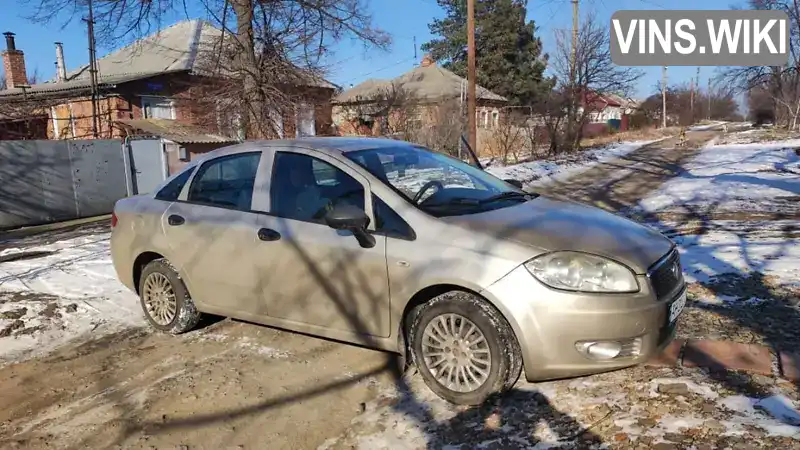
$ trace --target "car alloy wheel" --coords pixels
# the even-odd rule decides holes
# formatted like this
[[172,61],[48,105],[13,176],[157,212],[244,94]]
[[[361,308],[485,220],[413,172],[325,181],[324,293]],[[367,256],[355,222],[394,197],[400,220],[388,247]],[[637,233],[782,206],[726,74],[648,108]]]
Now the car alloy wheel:
[[422,354],[422,360],[435,379],[445,387],[457,392],[465,393],[477,390],[488,380],[492,361],[492,355],[485,336],[473,322],[458,314],[449,313],[440,315],[429,322],[423,331]]
[[144,282],[144,288],[142,293],[143,299],[147,314],[158,324],[162,326],[166,326],[173,322],[177,313],[177,297],[170,281],[163,273],[155,272],[148,275]]

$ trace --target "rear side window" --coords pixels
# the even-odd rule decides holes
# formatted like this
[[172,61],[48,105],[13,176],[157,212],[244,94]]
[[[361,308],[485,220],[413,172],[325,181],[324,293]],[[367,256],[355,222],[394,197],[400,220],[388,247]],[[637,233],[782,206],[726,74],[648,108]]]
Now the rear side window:
[[238,154],[218,158],[204,163],[199,169],[192,182],[187,200],[190,202],[248,211],[251,209],[252,196],[261,152]]
[[155,197],[157,199],[167,201],[176,201],[190,177],[193,171],[191,169],[183,172],[178,175],[158,192]]

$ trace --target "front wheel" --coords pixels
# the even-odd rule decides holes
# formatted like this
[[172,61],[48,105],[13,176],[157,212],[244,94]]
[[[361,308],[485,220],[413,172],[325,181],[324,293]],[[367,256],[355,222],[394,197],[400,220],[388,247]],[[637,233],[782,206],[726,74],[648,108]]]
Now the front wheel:
[[509,389],[519,378],[522,366],[519,345],[509,325],[499,312],[477,295],[462,291],[451,291],[438,296],[422,306],[415,313],[409,330],[412,356],[426,385],[438,395],[451,403],[470,405],[480,404],[491,394]]

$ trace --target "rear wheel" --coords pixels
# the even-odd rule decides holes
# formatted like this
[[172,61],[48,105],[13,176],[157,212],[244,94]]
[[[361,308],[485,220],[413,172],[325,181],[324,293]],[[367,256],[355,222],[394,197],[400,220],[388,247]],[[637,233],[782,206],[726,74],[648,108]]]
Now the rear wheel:
[[143,310],[148,321],[153,327],[161,331],[173,334],[180,334],[189,331],[195,327],[201,318],[201,313],[196,309],[187,289],[177,272],[167,260],[162,258],[152,261],[146,265],[141,274],[139,289],[140,299]]
[[499,312],[477,295],[462,291],[451,291],[440,295],[419,307],[411,316],[412,323],[409,329],[412,356],[427,386],[441,397],[452,403],[472,405],[479,404],[492,394],[511,388],[519,378],[522,367],[519,346],[509,325]]

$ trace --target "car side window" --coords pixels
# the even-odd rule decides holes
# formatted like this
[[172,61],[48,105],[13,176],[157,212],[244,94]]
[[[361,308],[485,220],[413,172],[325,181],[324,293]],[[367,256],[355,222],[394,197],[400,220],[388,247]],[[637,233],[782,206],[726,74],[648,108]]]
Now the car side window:
[[254,152],[224,156],[205,162],[199,169],[191,184],[187,200],[190,202],[235,209],[245,211],[250,211],[254,186],[261,152]]
[[323,224],[325,213],[334,206],[346,203],[365,209],[365,192],[361,183],[337,167],[327,162],[307,155],[288,152],[277,152],[274,159],[272,181],[270,191],[271,213],[284,218]]
[[373,207],[376,223],[376,232],[382,233],[389,237],[411,240],[415,240],[416,236],[414,231],[406,221],[390,207],[378,197],[373,194]]
[[155,196],[156,199],[167,201],[176,201],[193,172],[193,169],[188,169],[178,175],[161,189]]

